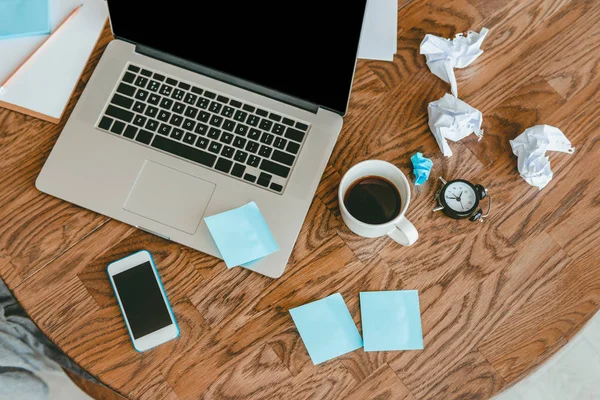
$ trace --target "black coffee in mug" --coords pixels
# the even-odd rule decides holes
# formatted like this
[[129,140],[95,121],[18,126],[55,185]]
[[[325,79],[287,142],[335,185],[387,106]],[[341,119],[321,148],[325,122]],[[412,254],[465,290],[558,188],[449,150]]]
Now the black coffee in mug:
[[350,185],[345,194],[344,199],[344,204],[349,213],[358,220],[365,223],[375,225],[386,223],[394,219],[400,214],[401,208],[401,197],[395,185],[384,178],[377,176],[367,176],[359,179]]

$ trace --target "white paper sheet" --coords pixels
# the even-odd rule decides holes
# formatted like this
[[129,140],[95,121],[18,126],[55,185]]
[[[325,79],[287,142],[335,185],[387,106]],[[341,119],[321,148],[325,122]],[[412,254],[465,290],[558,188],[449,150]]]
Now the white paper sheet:
[[448,140],[456,142],[473,133],[474,133],[481,139],[483,132],[481,129],[482,121],[482,113],[461,100],[450,94],[445,94],[440,100],[432,102],[428,105],[429,126],[444,156],[449,157],[453,154],[447,141]]
[[509,141],[511,145],[513,152],[518,158],[517,164],[520,175],[526,182],[541,189],[547,185],[554,176],[550,168],[550,163],[549,158],[545,155],[546,151],[556,151],[572,154],[575,150],[568,139],[558,128],[547,125],[538,125],[527,129],[515,139]]
[[397,22],[398,6],[396,0],[368,0],[358,50],[358,58],[379,60],[392,61],[397,51]]
[[427,64],[432,73],[451,85],[451,91],[454,96],[458,98],[458,91],[454,68],[463,68],[469,65],[484,52],[480,48],[489,30],[482,27],[480,33],[469,31],[466,36],[458,33],[454,39],[448,39],[429,34],[426,34],[420,46],[420,53],[426,56]]

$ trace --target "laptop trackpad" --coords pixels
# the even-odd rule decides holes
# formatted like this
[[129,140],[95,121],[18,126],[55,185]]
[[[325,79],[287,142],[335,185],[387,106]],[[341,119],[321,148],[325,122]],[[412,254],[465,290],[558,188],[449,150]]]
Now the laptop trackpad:
[[146,160],[142,167],[123,207],[126,210],[139,215],[190,234],[195,233],[206,209],[216,186],[212,183],[180,171]]

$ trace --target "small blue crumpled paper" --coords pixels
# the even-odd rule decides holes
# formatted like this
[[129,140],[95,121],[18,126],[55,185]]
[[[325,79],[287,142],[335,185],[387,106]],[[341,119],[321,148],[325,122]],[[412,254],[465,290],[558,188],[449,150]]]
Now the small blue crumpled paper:
[[258,207],[255,202],[250,202],[244,206],[205,218],[207,226],[228,268],[234,267],[239,265],[246,266],[261,258],[278,251],[278,247]]
[[430,159],[423,157],[423,153],[417,152],[411,157],[411,161],[413,165],[413,172],[415,176],[415,185],[420,185],[424,183],[429,177],[430,173],[433,163]]

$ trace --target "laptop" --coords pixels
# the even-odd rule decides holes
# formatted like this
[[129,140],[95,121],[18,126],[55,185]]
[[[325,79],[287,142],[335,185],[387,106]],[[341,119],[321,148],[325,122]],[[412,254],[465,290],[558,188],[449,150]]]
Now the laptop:
[[246,267],[274,279],[282,275],[342,126],[342,117],[347,110],[366,1],[336,2],[335,6],[313,1],[295,3],[235,2],[162,3],[150,7],[147,2],[107,0],[114,39],[107,47],[37,179],[36,187],[43,192],[216,257],[221,256],[202,218],[236,208],[252,201],[256,202],[279,247],[278,251]]

